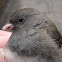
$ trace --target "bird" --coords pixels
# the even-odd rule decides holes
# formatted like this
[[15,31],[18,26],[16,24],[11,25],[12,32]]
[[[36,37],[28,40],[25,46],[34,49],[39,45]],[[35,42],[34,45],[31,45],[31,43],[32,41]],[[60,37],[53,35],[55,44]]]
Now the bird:
[[11,16],[8,23],[4,26],[3,26],[2,30],[7,30],[5,31],[10,30],[12,30],[12,34],[10,38],[5,47],[5,57],[8,61],[9,62],[62,62],[62,54],[59,48],[61,45],[61,40],[62,38],[55,24],[52,22],[48,16],[36,9],[32,8],[22,8],[24,9],[20,9],[14,12]]

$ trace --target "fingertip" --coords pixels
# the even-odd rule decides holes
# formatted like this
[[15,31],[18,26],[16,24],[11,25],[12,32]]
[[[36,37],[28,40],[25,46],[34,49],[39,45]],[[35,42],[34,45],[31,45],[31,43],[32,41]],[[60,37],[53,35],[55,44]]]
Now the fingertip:
[[13,32],[8,32],[0,30],[0,48],[3,48],[5,46],[9,39],[12,33]]

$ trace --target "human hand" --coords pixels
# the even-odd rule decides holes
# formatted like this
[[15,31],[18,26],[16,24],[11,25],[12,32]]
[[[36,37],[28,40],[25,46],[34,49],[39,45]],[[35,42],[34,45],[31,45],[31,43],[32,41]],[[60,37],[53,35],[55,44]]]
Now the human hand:
[[3,48],[6,44],[9,39],[9,37],[10,37],[12,33],[10,32],[8,32],[0,30],[0,48]]
[[10,37],[12,33],[10,32],[8,32],[0,30],[0,62],[7,62],[5,61],[4,61],[3,52],[3,48],[6,44]]

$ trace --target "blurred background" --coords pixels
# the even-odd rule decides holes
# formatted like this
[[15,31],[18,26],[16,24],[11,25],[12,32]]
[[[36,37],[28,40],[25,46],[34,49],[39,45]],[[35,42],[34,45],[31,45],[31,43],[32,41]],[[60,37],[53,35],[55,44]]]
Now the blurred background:
[[9,19],[11,14],[18,9],[25,8],[35,8],[39,10],[43,13],[44,13],[48,16],[49,16],[52,21],[54,22],[62,36],[62,0],[0,0],[0,28],[1,30],[2,26],[6,24]]

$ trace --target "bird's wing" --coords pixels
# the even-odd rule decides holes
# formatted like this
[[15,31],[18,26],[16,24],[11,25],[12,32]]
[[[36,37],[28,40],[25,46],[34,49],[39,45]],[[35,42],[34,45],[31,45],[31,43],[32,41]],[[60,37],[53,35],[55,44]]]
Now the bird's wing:
[[62,44],[62,38],[57,28],[54,24],[53,22],[48,26],[47,31],[47,32],[49,35],[50,36],[54,39],[55,39],[57,43],[59,46],[60,48]]

